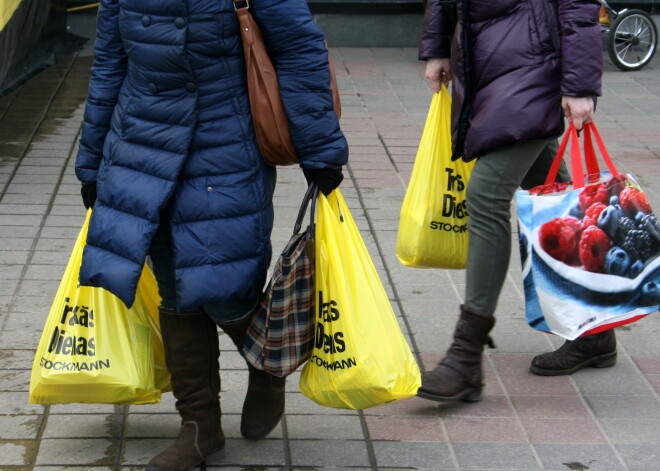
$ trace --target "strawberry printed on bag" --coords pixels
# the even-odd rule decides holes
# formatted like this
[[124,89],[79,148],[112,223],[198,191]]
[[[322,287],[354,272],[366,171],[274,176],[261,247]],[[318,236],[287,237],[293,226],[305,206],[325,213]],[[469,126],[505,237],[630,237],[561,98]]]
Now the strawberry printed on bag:
[[652,212],[651,208],[645,193],[638,189],[633,187],[624,187],[619,194],[619,200],[622,208],[629,213],[635,213],[639,211],[643,212],[644,214],[648,214]]
[[610,196],[618,196],[624,187],[625,189],[627,182],[632,183],[626,174],[620,174],[611,178],[606,184]]

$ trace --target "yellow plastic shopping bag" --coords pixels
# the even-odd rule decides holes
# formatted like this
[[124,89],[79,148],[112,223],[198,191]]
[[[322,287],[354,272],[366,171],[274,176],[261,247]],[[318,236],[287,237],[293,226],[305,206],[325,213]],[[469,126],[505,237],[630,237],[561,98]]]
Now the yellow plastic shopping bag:
[[134,404],[159,402],[162,392],[171,390],[169,373],[165,366],[163,345],[158,320],[158,306],[160,301],[154,276],[146,265],[138,285],[136,299],[130,310],[122,302],[104,288],[78,287],[78,277],[91,211],[88,211],[87,218],[79,234],[51,308],[37,349],[32,368],[29,395],[30,402],[39,404],[92,403]]
[[461,159],[451,162],[451,99],[448,90],[443,86],[440,92],[434,94],[418,150],[409,185],[401,208],[396,250],[397,257],[402,265],[423,268],[464,268],[466,263],[468,240],[467,223],[466,190],[474,161],[465,162]]
[[395,401],[415,395],[421,383],[420,371],[399,325],[381,281],[340,191],[336,189],[329,196],[319,195],[315,241],[315,274],[317,323],[314,349],[310,360],[304,366],[300,381],[301,392],[309,398],[322,405],[335,408],[362,409]]

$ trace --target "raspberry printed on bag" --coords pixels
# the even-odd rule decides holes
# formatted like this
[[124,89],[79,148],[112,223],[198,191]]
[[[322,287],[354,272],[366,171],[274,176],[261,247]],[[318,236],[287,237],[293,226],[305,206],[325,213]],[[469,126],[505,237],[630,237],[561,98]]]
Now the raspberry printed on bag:
[[594,226],[589,226],[583,233],[579,243],[579,257],[586,270],[593,272],[604,272],[604,263],[606,255],[611,246],[611,242],[608,236],[601,230]]
[[589,207],[585,213],[585,216],[597,220],[600,215],[604,209],[606,209],[607,205],[600,202],[596,202]]
[[579,198],[579,205],[582,211],[586,211],[591,205],[597,202],[600,202],[607,205],[609,198],[609,194],[607,189],[604,184],[600,183],[600,184],[588,186],[580,193]]
[[550,255],[554,258],[570,265],[579,265],[580,261],[578,253],[578,239],[577,235],[581,228],[580,221],[575,218],[569,217],[564,218],[556,218],[544,224],[539,231],[539,240],[542,248]]
[[532,188],[528,190],[530,195],[540,195],[553,193],[558,192],[562,192],[571,184],[567,182],[551,182],[551,183],[540,185]]
[[590,226],[597,224],[598,219],[600,215],[607,207],[604,203],[596,202],[589,207],[585,213],[585,217],[584,218],[581,225],[581,229],[583,230]]

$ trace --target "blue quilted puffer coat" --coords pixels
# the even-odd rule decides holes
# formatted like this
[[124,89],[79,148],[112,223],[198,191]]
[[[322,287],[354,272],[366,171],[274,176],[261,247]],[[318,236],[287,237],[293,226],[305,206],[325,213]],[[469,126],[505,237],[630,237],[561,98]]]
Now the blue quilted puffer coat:
[[[418,58],[450,58],[454,77],[452,84],[452,122],[454,157],[471,160],[493,149],[524,140],[550,139],[562,135],[564,123],[561,102],[561,96],[594,97],[601,95],[602,55],[601,30],[599,22],[599,2],[595,0],[427,0]],[[455,28],[450,19],[453,6],[458,20]]]
[[[163,209],[167,208],[172,234],[178,310],[190,309],[212,302],[256,296],[262,289],[270,259],[270,237],[273,221],[272,200],[276,170],[265,165],[255,140],[246,88],[245,65],[236,15],[231,0],[103,0],[99,12],[95,55],[76,168],[77,176],[82,183],[97,182],[98,196],[92,216],[80,274],[80,284],[104,287],[130,306],[134,300],[137,283]],[[313,21],[305,0],[252,0],[249,8],[262,31],[276,69],[295,147],[304,168],[339,168],[347,162],[348,150],[335,113],[329,84],[328,57],[323,35]]]

